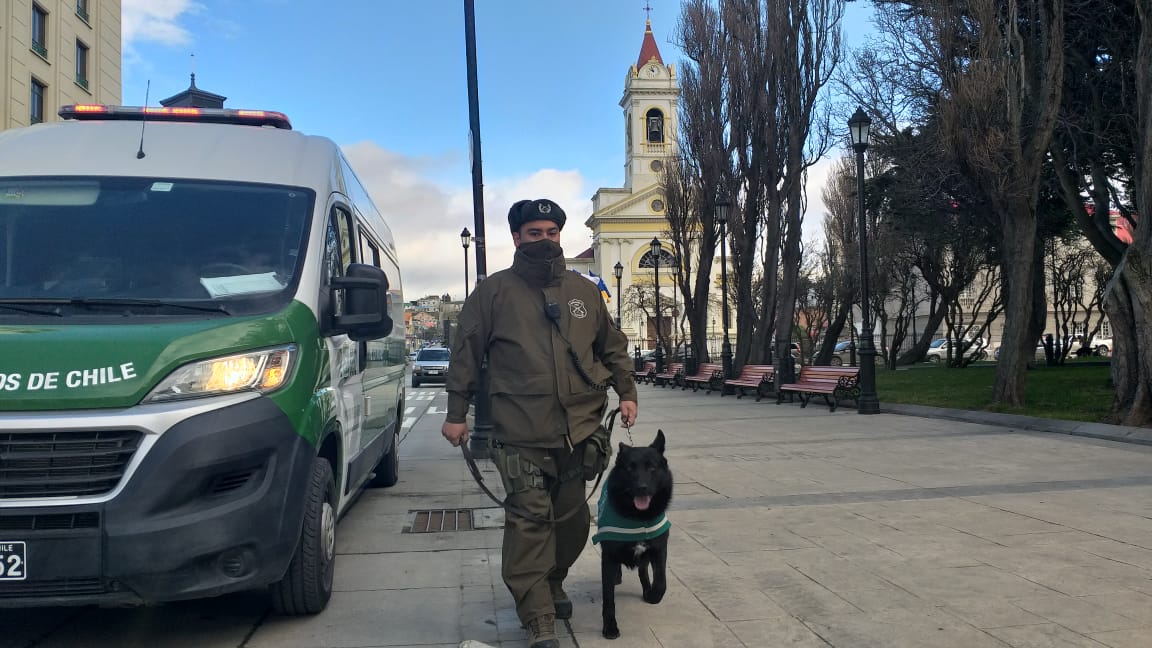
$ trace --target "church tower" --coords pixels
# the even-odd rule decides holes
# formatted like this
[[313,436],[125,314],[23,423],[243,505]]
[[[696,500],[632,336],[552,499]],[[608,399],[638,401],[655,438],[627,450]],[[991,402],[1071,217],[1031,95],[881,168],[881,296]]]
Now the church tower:
[[[592,230],[592,247],[567,260],[569,267],[583,273],[592,272],[603,279],[612,294],[611,310],[615,310],[623,293],[631,286],[652,286],[656,264],[650,251],[651,239],[661,237],[667,228],[665,200],[661,186],[663,170],[668,158],[677,154],[677,105],[680,91],[674,67],[663,62],[649,19],[646,23],[638,59],[628,67],[624,82],[624,93],[618,105],[623,109],[624,176],[623,187],[600,187],[593,197],[593,213],[584,224]],[[643,314],[633,312],[631,316],[622,314],[622,328],[636,346],[645,349],[654,348],[655,322],[642,320]],[[660,258],[661,293],[674,305],[671,246],[666,244]],[[618,289],[613,270],[618,262],[623,270]],[[666,322],[663,330],[670,330],[670,323]]]

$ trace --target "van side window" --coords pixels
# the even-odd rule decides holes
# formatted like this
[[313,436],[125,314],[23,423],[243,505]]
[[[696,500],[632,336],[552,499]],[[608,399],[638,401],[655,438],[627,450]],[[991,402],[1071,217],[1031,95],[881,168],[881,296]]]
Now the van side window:
[[[333,210],[326,234],[325,243],[325,285],[330,285],[332,278],[342,277],[348,264],[352,262],[352,250],[350,230],[350,214],[345,210],[338,207]],[[335,291],[333,298],[334,314],[340,314],[344,312],[343,291]]]
[[360,256],[361,262],[373,265],[377,267],[382,267],[381,264],[379,248],[361,229],[360,234]]

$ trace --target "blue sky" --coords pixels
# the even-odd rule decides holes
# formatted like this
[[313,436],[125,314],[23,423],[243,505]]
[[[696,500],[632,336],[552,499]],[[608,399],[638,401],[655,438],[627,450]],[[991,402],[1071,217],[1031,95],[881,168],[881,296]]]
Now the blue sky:
[[[343,0],[325,3],[276,0],[124,0],[123,104],[141,105],[151,81],[150,104],[185,89],[194,64],[198,87],[228,97],[226,107],[278,110],[287,113],[298,131],[330,137],[342,146],[381,210],[392,215],[405,269],[405,298],[447,292],[459,297],[463,290],[463,256],[458,237],[461,227],[473,229],[468,158],[468,113],[462,0]],[[509,265],[512,250],[504,219],[509,204],[520,198],[550,197],[560,203],[570,215],[563,242],[570,255],[587,247],[591,233],[580,225],[591,211],[590,198],[598,187],[623,185],[623,126],[620,106],[625,74],[639,54],[646,17],[640,0],[588,0],[579,3],[530,0],[476,0],[478,77],[490,272]],[[653,30],[665,62],[679,66],[682,56],[673,42],[680,0],[650,0]],[[846,38],[857,41],[868,14],[864,2],[847,4]]]

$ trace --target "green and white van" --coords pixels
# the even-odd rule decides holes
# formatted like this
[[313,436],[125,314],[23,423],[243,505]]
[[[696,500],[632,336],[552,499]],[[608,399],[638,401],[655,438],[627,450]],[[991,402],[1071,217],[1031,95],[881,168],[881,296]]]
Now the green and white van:
[[60,110],[64,121],[0,132],[0,607],[102,603],[144,603],[201,597],[270,586],[275,609],[288,615],[323,610],[332,592],[336,523],[363,486],[395,484],[406,358],[400,271],[391,230],[333,141],[293,131],[284,114],[259,111],[78,105]]

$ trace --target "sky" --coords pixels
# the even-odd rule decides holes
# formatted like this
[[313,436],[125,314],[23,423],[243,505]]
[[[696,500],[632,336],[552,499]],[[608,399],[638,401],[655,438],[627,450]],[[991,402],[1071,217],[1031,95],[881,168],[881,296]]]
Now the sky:
[[[463,0],[343,0],[325,3],[284,0],[123,0],[123,105],[154,104],[187,88],[193,70],[198,88],[228,97],[225,107],[276,110],[287,114],[298,131],[329,137],[340,145],[378,207],[390,220],[401,258],[405,299],[448,293],[458,300],[464,292],[464,255],[459,234],[465,226],[475,234],[468,140],[469,126]],[[624,185],[623,115],[620,106],[626,72],[639,56],[646,18],[643,0],[586,0],[580,3],[531,0],[476,0],[477,71],[489,274],[511,264],[513,248],[506,224],[507,207],[522,198],[551,198],[569,215],[561,243],[570,257],[590,246],[592,232],[581,225],[591,212],[591,198],[598,188]],[[682,54],[674,43],[680,0],[649,0],[653,31],[665,63],[681,67]],[[824,209],[819,193],[832,160],[824,160],[811,170],[806,234],[814,236]],[[867,28],[867,3],[848,3],[844,38],[857,42]],[[470,284],[474,285],[474,249],[469,249]]]

